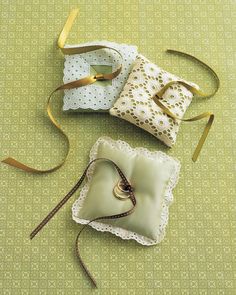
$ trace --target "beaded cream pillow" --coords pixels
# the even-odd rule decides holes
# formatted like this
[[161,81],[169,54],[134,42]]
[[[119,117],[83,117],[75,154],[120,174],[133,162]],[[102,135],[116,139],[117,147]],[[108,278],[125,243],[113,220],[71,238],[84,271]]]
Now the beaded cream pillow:
[[185,86],[178,82],[181,81],[198,89],[200,88],[195,84],[185,81],[170,73],[165,71],[140,54],[139,54],[136,60],[136,62],[124,88],[115,104],[110,110],[110,114],[126,120],[147,131],[162,141],[168,146],[172,146],[175,144],[177,135],[180,125],[180,120],[176,120],[167,115],[152,99],[158,91],[160,91],[168,82],[178,81],[167,88],[162,97],[162,103],[174,114],[181,119],[192,101],[193,95]]

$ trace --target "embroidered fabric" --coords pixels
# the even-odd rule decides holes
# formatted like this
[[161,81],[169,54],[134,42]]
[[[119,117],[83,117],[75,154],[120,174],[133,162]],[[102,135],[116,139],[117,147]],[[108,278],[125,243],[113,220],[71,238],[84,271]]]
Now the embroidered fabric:
[[103,86],[94,84],[74,89],[64,90],[64,102],[63,109],[64,111],[71,110],[91,110],[89,111],[107,110],[111,108],[122,90],[130,72],[137,55],[137,47],[135,46],[123,44],[119,44],[107,41],[95,41],[66,47],[76,47],[88,45],[101,45],[111,47],[119,51],[123,57],[122,61],[118,53],[110,49],[102,49],[91,52],[81,54],[67,55],[65,57],[63,82],[66,83],[83,78],[90,75],[90,65],[102,65],[111,66],[113,71],[122,63],[122,68],[121,72],[117,77],[113,79],[111,85]]
[[[130,231],[111,225],[100,222],[92,222],[90,226],[99,231],[105,232],[109,232],[116,235],[125,240],[132,239],[143,245],[148,246],[154,245],[161,242],[165,235],[165,229],[168,222],[169,214],[169,207],[173,200],[173,196],[172,191],[176,185],[178,181],[180,168],[180,163],[178,160],[171,157],[160,151],[151,152],[145,148],[131,148],[128,143],[120,140],[116,141],[108,137],[100,137],[94,145],[91,150],[90,155],[90,161],[91,161],[97,158],[97,153],[99,144],[103,142],[108,142],[113,148],[117,148],[131,155],[141,154],[148,158],[157,160],[162,163],[172,161],[174,165],[174,170],[172,175],[166,187],[164,194],[164,200],[162,204],[161,222],[159,227],[157,229],[157,240],[152,240],[144,236],[138,234],[134,232]],[[93,177],[94,165],[89,170],[87,174],[87,182],[82,189],[79,197],[74,203],[72,207],[72,216],[73,220],[80,224],[84,224],[88,223],[88,220],[78,218],[78,214],[83,205],[85,199],[88,191],[90,183]]]
[[[142,55],[138,55],[136,62],[132,70],[125,86],[120,96],[110,110],[110,114],[126,120],[147,131],[162,141],[168,146],[172,146],[175,144],[180,125],[180,120],[174,120],[164,113],[160,107],[156,105],[152,98],[160,89],[169,82],[178,80],[183,81],[199,89],[199,86],[193,83],[184,80],[170,73],[165,71],[156,65],[152,63]],[[185,87],[179,83],[176,83],[168,88],[164,94],[161,102],[173,113],[179,117],[182,118],[192,100],[193,94]]]

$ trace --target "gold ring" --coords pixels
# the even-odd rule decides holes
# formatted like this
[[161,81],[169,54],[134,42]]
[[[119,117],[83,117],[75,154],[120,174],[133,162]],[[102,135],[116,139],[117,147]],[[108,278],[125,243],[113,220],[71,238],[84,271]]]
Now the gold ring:
[[121,179],[115,186],[113,190],[113,192],[116,198],[117,198],[121,200],[125,200],[129,198],[130,198],[130,192],[129,190],[125,190],[123,186],[122,188],[123,182]]

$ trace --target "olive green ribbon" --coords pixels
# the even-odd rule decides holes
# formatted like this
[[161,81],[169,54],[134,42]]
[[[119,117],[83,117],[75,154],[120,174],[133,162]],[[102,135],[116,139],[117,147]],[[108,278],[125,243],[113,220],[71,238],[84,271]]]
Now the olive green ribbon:
[[192,59],[196,61],[205,67],[213,76],[215,80],[216,86],[213,92],[208,94],[203,92],[192,85],[188,84],[188,83],[181,80],[174,80],[169,82],[165,85],[157,92],[153,98],[154,102],[161,108],[163,112],[174,120],[180,120],[186,122],[191,122],[200,120],[204,118],[208,118],[208,121],[205,127],[201,137],[193,154],[192,159],[195,162],[198,158],[198,157],[210,130],[214,120],[214,114],[211,112],[205,112],[192,118],[186,119],[181,118],[170,111],[161,101],[164,94],[167,89],[174,84],[178,83],[182,85],[188,89],[192,93],[198,96],[203,98],[207,98],[211,97],[216,94],[220,86],[220,81],[218,76],[214,70],[209,66],[205,63],[199,59],[189,54],[180,51],[168,49],[167,52],[170,53],[179,54],[187,57]]
[[[81,228],[76,238],[76,253],[82,268],[85,272],[91,281],[93,286],[97,288],[97,284],[95,279],[91,273],[88,269],[81,256],[80,252],[79,243],[79,239],[81,234],[88,225],[95,221],[113,219],[123,218],[133,213],[135,209],[137,203],[133,188],[122,171],[117,165],[116,163],[109,159],[103,158],[97,158],[89,163],[85,169],[82,175],[74,186],[65,196],[43,220],[39,224],[30,234],[31,241],[43,228],[66,203],[79,188],[83,182],[86,176],[87,172],[91,165],[96,162],[105,161],[112,164],[115,168],[119,175],[124,186],[127,196],[128,197],[122,200],[130,200],[133,206],[128,210],[124,212],[112,215],[98,217],[89,221]],[[118,196],[113,196],[116,197]]]

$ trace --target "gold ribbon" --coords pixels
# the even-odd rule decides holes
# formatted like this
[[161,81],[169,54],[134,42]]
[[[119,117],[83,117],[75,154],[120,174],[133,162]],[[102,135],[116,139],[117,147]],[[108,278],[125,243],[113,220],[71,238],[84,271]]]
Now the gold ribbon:
[[[70,150],[70,142],[68,137],[66,133],[62,129],[54,117],[52,113],[50,105],[51,99],[54,93],[60,90],[70,89],[77,88],[89,85],[94,83],[99,80],[100,81],[111,80],[117,77],[120,73],[122,69],[122,65],[119,65],[117,69],[113,72],[109,74],[105,74],[99,73],[94,76],[89,76],[60,86],[53,91],[48,98],[46,108],[48,116],[55,127],[63,134],[66,139],[68,146],[67,152],[63,160],[59,164],[52,168],[44,170],[34,168],[26,165],[22,163],[11,157],[5,158],[2,162],[9,165],[17,168],[27,172],[38,173],[47,173],[52,172],[58,169],[63,166],[69,154]],[[99,45],[86,46],[78,47],[65,47],[65,44],[70,31],[74,21],[78,13],[78,9],[74,9],[70,13],[64,26],[59,36],[58,41],[58,46],[62,52],[62,53],[67,55],[78,54],[89,52],[101,49],[110,49],[116,51],[122,59],[120,52],[113,48],[105,46]]]
[[179,51],[168,49],[167,52],[170,53],[179,54],[185,56],[194,60],[198,62],[205,67],[211,72],[216,82],[216,86],[213,92],[208,94],[205,93],[193,86],[185,82],[180,80],[172,81],[168,83],[162,88],[156,94],[153,98],[154,102],[170,117],[175,120],[180,120],[186,122],[191,122],[200,120],[204,118],[209,118],[202,135],[193,154],[192,159],[195,162],[197,159],[203,146],[212,125],[214,120],[214,114],[211,112],[205,112],[197,116],[188,119],[184,119],[177,116],[170,111],[161,101],[163,95],[168,88],[172,85],[178,83],[186,87],[192,93],[204,98],[208,98],[213,96],[218,90],[220,86],[220,81],[218,76],[214,70],[205,63],[193,56],[189,54]]
[[[11,157],[5,158],[2,162],[9,165],[28,172],[39,173],[45,173],[52,172],[60,168],[65,162],[69,154],[70,148],[70,142],[68,137],[57,122],[54,117],[51,111],[50,102],[53,95],[56,91],[61,90],[77,88],[92,84],[99,80],[112,80],[120,74],[122,68],[121,64],[115,71],[109,74],[98,74],[94,76],[89,76],[60,86],[51,93],[47,101],[47,113],[52,123],[65,137],[68,144],[68,147],[66,155],[60,163],[54,167],[46,170],[37,169],[28,166]],[[183,81],[172,81],[166,84],[156,95],[153,99],[160,108],[169,116],[176,120],[180,120],[188,122],[199,120],[206,117],[209,117],[209,119],[202,136],[192,157],[193,161],[196,161],[210,129],[214,119],[214,114],[207,112],[190,119],[183,119],[178,117],[166,108],[160,101],[165,91],[174,83],[179,83],[185,86],[189,91],[202,97],[209,97],[214,95],[218,91],[220,83],[219,79],[215,71],[202,61],[189,54],[182,52],[168,49],[167,52],[170,53],[181,54],[197,61],[207,68],[213,75],[216,81],[216,88],[214,92],[210,94],[206,94],[189,84]],[[71,12],[59,36],[58,45],[63,54],[69,55],[74,54],[79,54],[93,51],[106,48],[114,50],[122,57],[120,53],[116,49],[99,45],[76,47],[65,47],[66,41],[74,21],[78,13],[78,9],[71,10]]]

